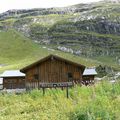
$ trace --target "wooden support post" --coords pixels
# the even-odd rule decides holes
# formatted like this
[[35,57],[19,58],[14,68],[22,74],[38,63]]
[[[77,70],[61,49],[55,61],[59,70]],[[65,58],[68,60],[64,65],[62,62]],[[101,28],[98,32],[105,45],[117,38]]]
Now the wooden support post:
[[37,70],[38,74],[37,72],[38,76],[38,91],[40,88],[39,87],[40,77],[40,73],[39,66],[38,66]]
[[43,97],[45,94],[45,88],[41,88],[43,89]]
[[66,93],[68,99],[69,97],[68,87],[68,85],[66,88]]
[[27,90],[26,80],[26,76],[24,80],[24,85],[27,92]]

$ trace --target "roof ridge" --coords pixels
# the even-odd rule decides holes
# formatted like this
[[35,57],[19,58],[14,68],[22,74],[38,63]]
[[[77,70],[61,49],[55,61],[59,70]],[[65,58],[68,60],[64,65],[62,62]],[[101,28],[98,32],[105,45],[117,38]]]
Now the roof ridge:
[[28,69],[40,63],[41,62],[42,62],[50,58],[50,57],[54,57],[59,59],[62,60],[63,60],[72,64],[77,64],[75,65],[81,66],[85,68],[85,66],[77,62],[75,62],[66,58],[53,54],[49,54],[48,56],[44,57],[41,59],[37,61],[32,63],[33,64],[27,65],[27,66],[22,68],[22,69],[19,70],[22,72],[23,72]]

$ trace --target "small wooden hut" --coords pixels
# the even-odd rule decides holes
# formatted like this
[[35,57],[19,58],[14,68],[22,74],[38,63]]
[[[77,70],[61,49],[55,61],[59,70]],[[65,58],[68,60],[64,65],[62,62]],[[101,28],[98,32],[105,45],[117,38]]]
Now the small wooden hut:
[[66,59],[55,55],[50,55],[46,57],[41,59],[36,62],[21,69],[20,71],[26,74],[25,81],[26,79],[26,88],[39,88],[41,83],[57,83],[70,82],[81,83],[82,79],[82,75],[84,71],[85,67],[85,66],[80,64]]
[[3,89],[21,89],[25,88],[25,74],[20,72],[19,70],[8,70],[4,72],[2,72],[4,73],[0,75],[0,78],[3,78],[2,82],[3,80]]
[[82,84],[87,85],[95,84],[93,83],[95,82],[94,79],[97,74],[97,73],[94,68],[88,68],[87,70],[87,67],[83,73],[83,77]]

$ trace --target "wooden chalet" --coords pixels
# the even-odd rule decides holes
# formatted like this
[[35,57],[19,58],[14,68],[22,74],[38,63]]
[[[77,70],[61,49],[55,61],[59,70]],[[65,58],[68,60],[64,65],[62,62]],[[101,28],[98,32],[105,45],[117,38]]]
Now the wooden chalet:
[[19,70],[8,70],[4,72],[2,72],[4,73],[0,75],[0,78],[2,78],[2,80],[3,84],[2,82],[3,89],[24,89],[25,87],[25,74],[20,72]]
[[25,80],[26,86],[27,89],[38,88],[40,88],[40,84],[43,83],[55,83],[70,82],[81,83],[82,79],[82,75],[84,71],[85,67],[85,66],[72,61],[66,59],[55,55],[50,55],[46,57],[41,59],[38,61],[21,69],[20,71],[26,74]]
[[94,68],[91,68],[87,69],[87,67],[83,73],[83,77],[82,84],[87,85],[95,84],[93,83],[95,82],[94,79],[97,74],[97,73]]

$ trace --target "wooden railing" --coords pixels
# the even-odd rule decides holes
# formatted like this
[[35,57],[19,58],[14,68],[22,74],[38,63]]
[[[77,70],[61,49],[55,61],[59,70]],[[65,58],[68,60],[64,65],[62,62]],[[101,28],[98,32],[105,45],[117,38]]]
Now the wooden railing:
[[71,86],[72,88],[74,84],[72,83],[74,82],[60,82],[46,83],[41,82],[43,83],[34,82],[30,82],[32,83],[26,83],[26,90],[31,90],[36,88],[40,89],[38,88],[42,88],[43,92],[43,95],[45,95],[45,89],[48,88],[62,88],[60,89],[66,88],[66,94],[67,98],[69,98],[69,94],[68,90]]
[[88,86],[86,85],[92,85],[96,82],[93,80],[82,80],[81,84],[84,85]]
[[26,90],[31,90],[37,88],[39,88],[38,85],[39,87],[38,82],[30,82],[28,83],[27,81],[26,86]]
[[19,84],[7,83],[8,84],[4,84],[3,88],[6,89],[18,89],[16,88],[21,89],[25,88],[25,84]]

